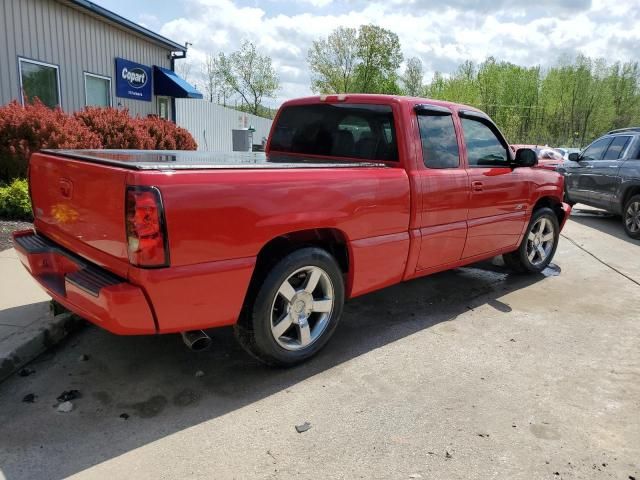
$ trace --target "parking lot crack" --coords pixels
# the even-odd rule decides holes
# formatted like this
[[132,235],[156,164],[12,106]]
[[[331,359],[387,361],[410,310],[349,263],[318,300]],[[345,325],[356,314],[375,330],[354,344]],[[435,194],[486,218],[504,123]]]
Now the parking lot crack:
[[625,278],[640,287],[640,282],[631,277],[608,263],[597,256],[579,244],[574,240],[564,234],[561,234],[562,237],[566,239],[581,250],[589,255],[599,262],[612,270]]

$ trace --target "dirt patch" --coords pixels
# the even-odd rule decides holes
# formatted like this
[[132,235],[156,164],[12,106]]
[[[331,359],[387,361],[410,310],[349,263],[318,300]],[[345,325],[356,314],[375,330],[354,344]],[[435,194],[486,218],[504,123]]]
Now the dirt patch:
[[13,247],[11,235],[14,231],[28,229],[33,227],[32,223],[28,222],[21,221],[5,220],[0,220],[0,251],[8,249]]

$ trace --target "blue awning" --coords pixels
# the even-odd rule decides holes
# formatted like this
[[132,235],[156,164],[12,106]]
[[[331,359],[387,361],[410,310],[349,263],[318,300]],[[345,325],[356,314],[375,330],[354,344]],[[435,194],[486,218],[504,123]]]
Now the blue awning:
[[157,95],[167,96],[177,98],[185,98],[202,99],[203,95],[195,89],[196,88],[175,73],[175,72],[165,68],[154,66],[154,94]]

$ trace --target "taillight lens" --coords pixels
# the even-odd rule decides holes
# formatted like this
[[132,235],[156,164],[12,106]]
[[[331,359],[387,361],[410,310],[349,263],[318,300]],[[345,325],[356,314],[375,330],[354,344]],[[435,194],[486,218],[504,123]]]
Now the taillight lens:
[[168,241],[162,201],[160,191],[155,187],[129,186],[126,193],[126,230],[129,260],[131,264],[142,267],[162,267],[169,266],[169,260]]

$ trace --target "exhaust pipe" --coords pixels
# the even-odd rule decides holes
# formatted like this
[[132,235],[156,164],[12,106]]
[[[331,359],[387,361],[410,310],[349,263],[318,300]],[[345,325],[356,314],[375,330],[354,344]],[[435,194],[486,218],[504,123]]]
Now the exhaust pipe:
[[193,330],[191,331],[187,331],[181,332],[182,337],[184,342],[189,349],[197,352],[205,350],[209,348],[211,344],[212,340],[204,331],[200,330]]

